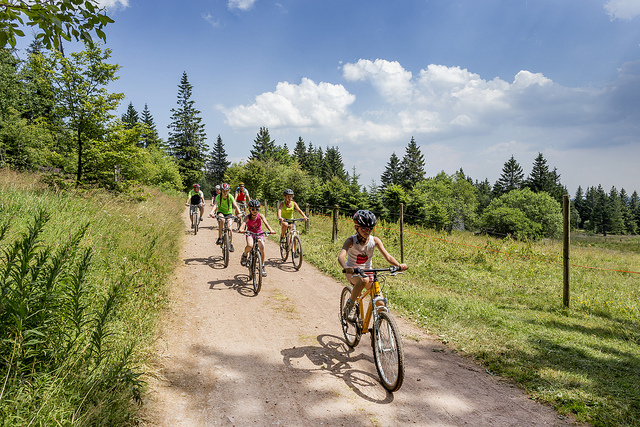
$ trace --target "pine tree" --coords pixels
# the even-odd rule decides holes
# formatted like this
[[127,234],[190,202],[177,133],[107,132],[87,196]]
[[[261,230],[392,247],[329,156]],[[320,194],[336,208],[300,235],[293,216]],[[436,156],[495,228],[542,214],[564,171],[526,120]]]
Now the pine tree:
[[177,108],[171,109],[172,113],[168,140],[170,152],[177,160],[178,167],[185,189],[190,187],[194,183],[201,181],[204,175],[204,167],[206,159],[206,135],[199,110],[194,107],[194,102],[191,98],[193,86],[188,82],[187,72],[183,72],[178,93]]
[[515,189],[520,189],[523,187],[524,179],[524,174],[521,167],[512,155],[510,159],[504,164],[501,175],[494,185],[493,190],[494,196],[498,197]]
[[227,156],[221,136],[218,135],[216,142],[212,148],[209,160],[207,163],[207,169],[206,178],[211,187],[212,187],[223,182],[224,176],[231,162],[227,161]]
[[413,188],[415,184],[424,179],[425,172],[424,169],[424,159],[420,149],[412,135],[411,140],[406,149],[406,153],[401,162],[400,168],[402,175],[403,186],[408,189]]
[[484,210],[490,203],[493,198],[492,189],[491,185],[487,178],[482,182],[476,181],[474,185],[477,191],[478,205],[478,213],[481,214]]
[[163,146],[162,142],[159,137],[154,120],[148,108],[148,105],[145,103],[144,109],[142,113],[141,122],[147,125],[147,129],[143,132],[142,137],[143,148],[149,147],[151,145]]
[[122,115],[121,119],[124,124],[126,129],[132,129],[139,121],[138,114],[134,107],[131,101],[128,106],[127,111]]
[[594,189],[592,194],[590,195],[592,199],[592,208],[589,217],[589,230],[606,235],[610,228],[607,207],[608,198],[601,185],[598,185],[597,189]]
[[632,217],[636,224],[636,229],[640,229],[640,198],[637,192],[638,191],[634,191],[631,196],[629,202],[629,207]]
[[330,180],[334,176],[341,180],[346,182],[346,174],[341,154],[336,146],[326,149],[323,163],[323,167],[322,178],[326,181]]
[[293,155],[293,159],[298,161],[300,167],[304,170],[308,170],[308,157],[306,147],[302,137],[299,138],[294,149]]
[[313,176],[317,178],[322,179],[323,168],[324,162],[324,156],[323,151],[321,147],[314,148],[310,141],[308,149],[308,167],[307,171]]
[[276,149],[275,144],[275,140],[271,140],[268,129],[265,127],[260,127],[259,131],[254,142],[253,148],[250,151],[251,154],[249,158],[251,160],[258,160],[265,161],[274,157]]
[[633,213],[631,209],[630,202],[631,200],[624,189],[622,188],[619,195],[622,219],[624,224],[625,232],[628,234],[637,234],[637,224],[634,218]]
[[579,186],[574,197],[573,202],[574,206],[580,217],[580,221],[577,225],[577,228],[581,229],[584,228],[584,223],[588,218],[586,211],[586,201],[584,197],[583,191],[581,186]]
[[609,226],[608,231],[613,234],[624,234],[626,231],[624,226],[624,222],[620,200],[619,194],[616,188],[612,187],[610,191],[606,205],[608,224]]
[[551,193],[552,187],[550,172],[545,158],[544,160],[543,154],[539,152],[538,155],[534,161],[531,173],[525,182],[525,187],[536,193],[544,191]]
[[402,173],[401,169],[400,160],[394,152],[393,152],[386,166],[385,170],[381,176],[381,187],[382,189],[386,188],[391,185],[400,185],[402,182]]

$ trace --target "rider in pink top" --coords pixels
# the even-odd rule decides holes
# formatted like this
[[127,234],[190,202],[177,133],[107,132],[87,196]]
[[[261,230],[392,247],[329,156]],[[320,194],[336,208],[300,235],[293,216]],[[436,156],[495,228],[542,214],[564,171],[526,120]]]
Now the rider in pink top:
[[[250,214],[245,217],[239,232],[244,232],[244,230],[258,234],[263,233],[262,224],[266,226],[270,233],[275,233],[264,216],[259,213],[260,203],[257,199],[254,199],[249,201],[248,205]],[[246,237],[247,244],[241,259],[241,265],[245,266],[248,254],[251,250],[254,243],[254,237],[258,237],[258,243],[262,256],[263,263],[261,267],[262,275],[266,277],[266,272],[264,266],[265,254],[264,235],[256,236],[249,234]]]

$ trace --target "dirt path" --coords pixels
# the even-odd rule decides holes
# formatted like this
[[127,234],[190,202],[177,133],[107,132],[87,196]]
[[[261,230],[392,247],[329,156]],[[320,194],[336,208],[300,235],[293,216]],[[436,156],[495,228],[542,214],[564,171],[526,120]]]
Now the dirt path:
[[313,426],[319,425],[374,426],[417,425],[428,426],[557,426],[570,424],[552,410],[531,400],[519,389],[485,373],[482,368],[459,356],[428,337],[403,319],[396,318],[404,337],[406,372],[404,384],[398,392],[390,394],[379,384],[368,335],[364,336],[358,347],[351,349],[344,344],[338,320],[339,293],[343,285],[305,263],[297,273],[290,262],[282,263],[276,243],[267,243],[267,273],[261,293],[255,297],[247,279],[247,270],[238,263],[245,237],[234,233],[235,250],[228,268],[223,268],[220,248],[214,244],[218,233],[211,218],[206,218],[199,234],[187,236],[172,309],[163,322],[157,346],[159,363],[157,375],[150,379],[150,388],[143,410],[145,424],[151,426],[238,426],[252,425]]

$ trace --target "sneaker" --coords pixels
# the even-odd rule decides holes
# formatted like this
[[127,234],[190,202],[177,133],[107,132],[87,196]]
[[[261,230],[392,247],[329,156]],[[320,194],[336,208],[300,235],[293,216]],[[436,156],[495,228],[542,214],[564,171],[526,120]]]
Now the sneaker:
[[195,228],[193,223],[192,225],[191,223],[191,227],[192,229]]
[[230,244],[229,250],[230,252],[234,252],[234,248],[233,244]]
[[262,276],[265,277],[267,276],[267,274],[264,266],[262,266]]
[[218,238],[216,242],[216,245],[221,245],[222,243],[222,239],[220,238]]
[[280,240],[280,244],[284,244],[286,243],[286,239],[285,237],[281,237]]
[[350,300],[349,299],[345,305],[343,312],[343,316],[348,322],[355,323],[357,319],[357,312],[355,303]]
[[247,260],[247,254],[244,254],[244,252],[241,258],[241,261],[240,262],[242,266],[246,266]]

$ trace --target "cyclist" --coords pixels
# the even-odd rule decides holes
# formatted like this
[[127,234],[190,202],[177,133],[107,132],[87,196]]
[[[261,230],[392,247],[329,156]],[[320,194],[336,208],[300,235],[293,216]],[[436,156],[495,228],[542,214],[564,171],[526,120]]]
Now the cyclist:
[[293,214],[295,210],[300,213],[305,220],[308,220],[307,216],[303,212],[295,201],[293,201],[294,191],[290,189],[285,189],[283,193],[284,197],[284,201],[279,202],[277,210],[277,217],[281,225],[281,229],[280,244],[285,243],[285,237],[287,228],[291,228],[293,226],[287,223],[284,219],[293,219]]
[[[262,233],[263,231],[262,226],[264,225],[268,228],[269,232],[274,233],[274,232],[264,216],[259,213],[260,201],[256,199],[248,201],[248,205],[250,214],[245,217],[241,226],[239,232],[244,232],[245,229],[254,233]],[[245,266],[246,264],[248,254],[252,249],[254,236],[248,235],[246,237],[247,243],[241,258],[241,265]],[[263,277],[267,276],[264,265],[265,257],[265,247],[264,243],[265,237],[262,235],[258,237],[258,243],[262,256],[262,260],[261,273]]]
[[246,211],[246,204],[250,199],[249,193],[247,189],[245,188],[245,184],[241,181],[235,192],[235,199],[239,206],[243,207]]
[[[192,205],[198,205],[200,212],[200,222],[202,221],[204,214],[204,206],[205,202],[204,193],[200,189],[200,185],[196,183],[197,184],[193,184],[193,189],[189,191],[188,196],[186,203],[187,206]],[[191,228],[194,228],[195,224],[191,224]]]
[[345,312],[344,314],[348,321],[355,322],[356,318],[355,301],[365,287],[369,289],[372,283],[373,274],[369,273],[363,274],[360,269],[372,269],[372,256],[376,247],[389,264],[400,267],[401,270],[405,270],[409,267],[405,264],[401,264],[391,255],[386,251],[380,238],[370,235],[377,222],[375,214],[368,210],[358,210],[353,216],[353,218],[356,234],[347,238],[343,245],[338,257],[338,262],[345,271],[345,276],[348,282],[353,285],[352,293],[345,306]]
[[[229,194],[230,190],[230,185],[226,183],[221,183],[221,193],[215,197],[212,210],[209,216],[214,217],[214,212],[218,219],[218,238],[216,242],[217,246],[222,244],[222,230],[224,225],[223,222],[227,221],[227,225],[230,229],[230,224],[234,210],[237,216],[240,216],[240,212],[237,204],[234,198]],[[230,242],[229,251],[234,252],[233,241],[233,233],[230,233]]]

